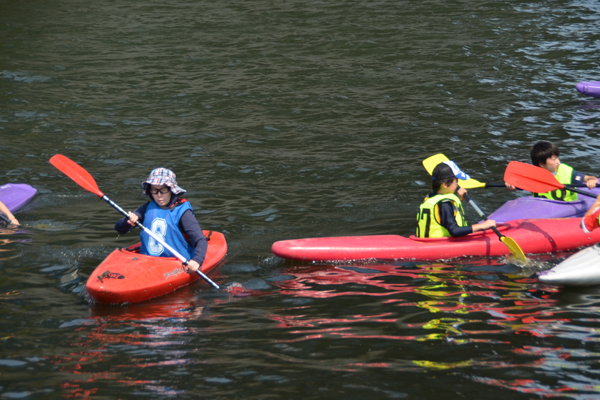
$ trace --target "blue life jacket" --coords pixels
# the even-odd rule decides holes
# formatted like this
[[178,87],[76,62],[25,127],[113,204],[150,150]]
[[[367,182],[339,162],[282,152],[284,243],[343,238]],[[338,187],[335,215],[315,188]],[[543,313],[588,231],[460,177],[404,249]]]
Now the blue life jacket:
[[[189,260],[194,256],[195,248],[190,245],[183,234],[180,230],[178,224],[183,214],[188,210],[192,210],[190,203],[184,200],[181,204],[169,209],[162,209],[156,202],[152,201],[149,204],[144,217],[144,224],[148,229],[161,238],[176,251]],[[144,231],[140,234],[142,244],[140,250],[140,254],[164,257],[175,257],[172,253]]]

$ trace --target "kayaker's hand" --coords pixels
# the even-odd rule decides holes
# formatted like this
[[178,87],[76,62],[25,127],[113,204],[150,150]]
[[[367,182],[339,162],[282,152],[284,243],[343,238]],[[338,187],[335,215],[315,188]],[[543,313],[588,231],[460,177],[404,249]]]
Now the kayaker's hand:
[[472,227],[473,232],[476,232],[484,230],[489,229],[496,226],[496,221],[494,220],[487,220],[485,221],[477,224],[473,224]]
[[510,184],[505,182],[506,188],[510,191],[512,192],[516,190],[517,188],[514,186]]
[[592,215],[597,209],[599,206],[600,208],[600,194],[596,199],[592,206],[589,208],[585,215],[586,216]]
[[132,212],[128,212],[129,218],[127,222],[132,226],[136,226],[136,222],[137,222],[139,218],[136,214]]
[[467,190],[461,187],[456,191],[456,195],[461,199],[459,200],[464,201],[464,195],[467,194]]
[[185,269],[188,274],[196,272],[199,268],[200,267],[199,263],[193,260],[189,260],[187,266],[185,264],[184,267]]
[[13,217],[14,218],[10,220],[10,225],[20,225],[19,221],[15,218]]
[[589,176],[585,177],[588,178],[585,182],[588,188],[593,189],[591,188],[595,188],[598,182],[598,178],[594,176]]
[[486,229],[491,229],[491,228],[496,226],[496,221],[494,220],[490,220],[488,219],[482,223],[484,231]]

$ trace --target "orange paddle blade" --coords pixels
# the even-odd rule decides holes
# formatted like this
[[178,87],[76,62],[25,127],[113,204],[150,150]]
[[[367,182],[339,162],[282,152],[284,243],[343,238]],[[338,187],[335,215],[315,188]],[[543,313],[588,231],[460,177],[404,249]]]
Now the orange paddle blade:
[[520,189],[536,193],[544,193],[558,189],[562,189],[566,186],[556,180],[555,176],[551,172],[539,167],[516,161],[511,161],[508,165],[505,171],[504,177],[504,181]]
[[101,197],[104,195],[99,189],[94,179],[83,167],[66,157],[60,154],[56,154],[49,161],[52,165],[58,169],[82,187],[87,190]]

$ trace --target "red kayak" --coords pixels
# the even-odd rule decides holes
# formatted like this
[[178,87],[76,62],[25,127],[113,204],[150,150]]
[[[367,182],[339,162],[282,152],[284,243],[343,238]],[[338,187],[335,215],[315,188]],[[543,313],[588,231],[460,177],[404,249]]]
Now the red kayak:
[[[157,257],[139,254],[140,243],[124,249],[118,249],[112,252],[93,272],[87,281],[86,288],[91,298],[100,303],[136,303],[168,294],[201,278],[197,273],[187,274],[184,270],[182,264],[177,258]],[[200,270],[206,274],[221,263],[224,259],[227,252],[227,243],[222,233],[211,231],[203,231],[208,240],[208,246],[205,259]]]
[[[444,260],[465,257],[498,257],[511,254],[508,247],[502,243],[493,231],[487,230],[456,238],[418,238],[413,235],[407,238],[399,235],[381,235],[314,238],[278,241],[272,245],[272,252],[279,257],[302,261],[341,261],[374,259],[385,260],[404,259],[408,260],[429,261]],[[498,226],[499,231],[504,235],[515,240],[524,253],[531,254],[549,253],[572,250],[600,242],[600,228],[586,235],[579,226],[580,218],[559,219],[514,220]]]

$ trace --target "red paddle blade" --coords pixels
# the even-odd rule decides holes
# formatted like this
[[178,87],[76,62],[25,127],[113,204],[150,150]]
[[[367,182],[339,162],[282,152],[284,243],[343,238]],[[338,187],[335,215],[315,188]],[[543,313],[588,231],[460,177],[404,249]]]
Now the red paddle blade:
[[563,189],[564,185],[557,181],[553,174],[551,172],[539,167],[516,161],[511,161],[508,165],[505,171],[504,177],[504,181],[520,189],[536,193],[544,193],[558,189]]
[[99,189],[94,179],[83,167],[66,157],[60,154],[52,156],[49,161],[50,163],[78,184],[85,189],[101,197],[104,195]]

